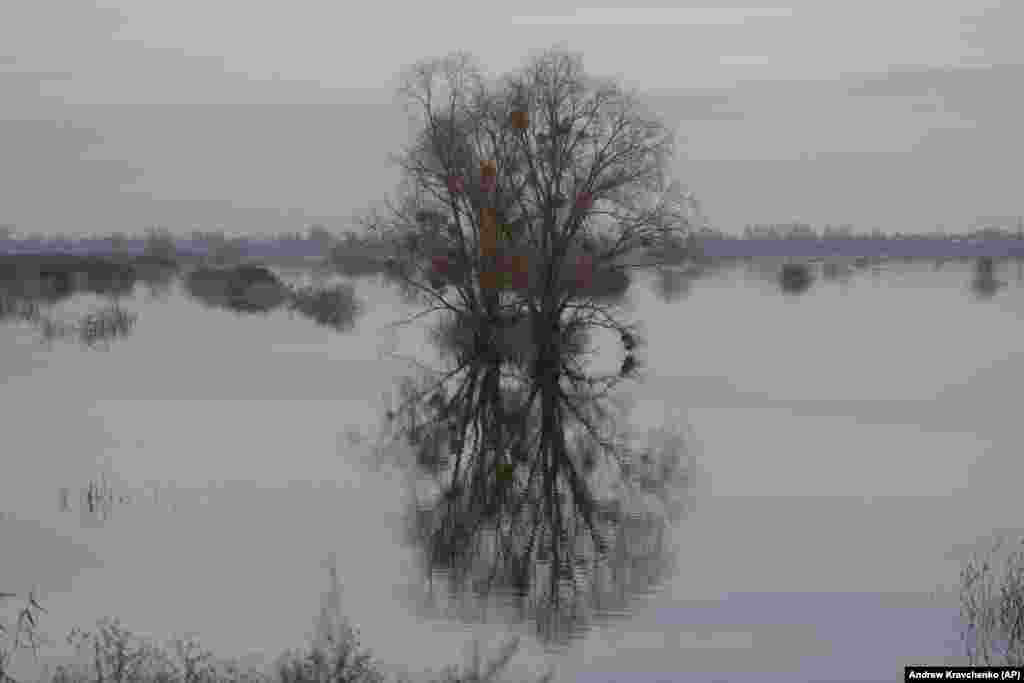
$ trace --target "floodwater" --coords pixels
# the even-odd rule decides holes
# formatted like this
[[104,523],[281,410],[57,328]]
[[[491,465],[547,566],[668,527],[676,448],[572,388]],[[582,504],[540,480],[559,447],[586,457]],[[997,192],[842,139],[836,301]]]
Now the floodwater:
[[[994,534],[1024,534],[1018,381],[1024,374],[1024,286],[1015,265],[1001,266],[1006,286],[987,299],[970,291],[970,267],[952,262],[941,269],[905,263],[817,281],[801,296],[784,296],[772,277],[739,267],[692,280],[639,276],[627,296],[625,318],[643,325],[642,377],[624,392],[635,430],[685,419],[698,465],[689,514],[670,531],[677,553],[670,579],[631,600],[627,613],[597,625],[563,652],[549,653],[527,636],[508,673],[542,673],[550,663],[564,681],[896,681],[907,663],[938,663],[959,652],[956,587],[963,561]],[[194,632],[219,656],[274,655],[304,642],[328,583],[324,561],[334,553],[342,583],[342,609],[387,671],[414,674],[460,662],[473,636],[493,650],[504,635],[531,631],[487,613],[466,624],[424,604],[425,582],[398,536],[408,497],[403,473],[374,456],[373,446],[397,382],[431,357],[421,328],[388,328],[415,311],[374,277],[355,282],[362,309],[351,331],[338,333],[282,311],[246,316],[201,306],[177,288],[153,298],[141,286],[121,303],[139,316],[133,333],[104,351],[68,343],[40,344],[35,331],[20,325],[0,325],[0,407],[4,472],[0,478],[0,590],[27,593],[33,586],[46,609],[40,625],[59,644],[72,626],[90,627],[102,616],[117,616],[129,629],[162,638]],[[609,345],[592,362],[603,369],[617,367],[617,351]]]

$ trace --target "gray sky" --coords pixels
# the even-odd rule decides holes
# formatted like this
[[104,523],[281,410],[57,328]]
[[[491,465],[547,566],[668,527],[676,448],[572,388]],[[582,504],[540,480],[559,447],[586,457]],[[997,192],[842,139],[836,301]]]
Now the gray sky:
[[737,233],[745,223],[803,220],[816,224],[850,222],[863,229],[920,230],[963,227],[981,217],[1024,214],[1018,195],[1024,50],[1013,31],[1024,23],[1024,4],[991,0],[875,0],[748,3],[748,8],[559,9],[557,3],[444,3],[443,18],[433,4],[379,0],[353,9],[337,1],[167,0],[7,0],[0,8],[0,221],[27,231],[79,233],[139,230],[156,222],[182,232],[198,227],[252,235],[299,229],[317,220],[339,230],[351,227],[347,217],[391,194],[399,176],[386,159],[408,141],[405,113],[393,99],[396,73],[417,60],[464,48],[476,55],[494,76],[516,69],[530,52],[561,42],[582,53],[587,71],[650,92],[652,105],[682,137],[677,176],[696,193],[712,225]]

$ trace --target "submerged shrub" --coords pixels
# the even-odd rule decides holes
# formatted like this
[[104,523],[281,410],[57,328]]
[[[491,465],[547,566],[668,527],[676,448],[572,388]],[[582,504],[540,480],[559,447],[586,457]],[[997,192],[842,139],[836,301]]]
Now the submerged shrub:
[[350,330],[360,309],[352,284],[343,283],[329,289],[320,289],[312,287],[304,287],[294,291],[291,298],[290,307],[319,324],[338,330]]
[[785,264],[780,273],[780,285],[784,293],[800,294],[808,290],[812,282],[812,276],[809,267],[805,264]]

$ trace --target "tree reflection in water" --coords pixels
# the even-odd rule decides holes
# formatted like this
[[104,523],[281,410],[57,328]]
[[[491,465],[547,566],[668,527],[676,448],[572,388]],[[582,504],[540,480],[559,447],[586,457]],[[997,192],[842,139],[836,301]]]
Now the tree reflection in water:
[[[596,622],[627,613],[632,599],[656,590],[675,568],[666,525],[681,518],[692,465],[686,433],[654,432],[643,447],[634,446],[617,427],[625,413],[608,394],[621,377],[588,374],[581,359],[590,349],[585,323],[594,310],[581,304],[552,333],[539,351],[525,318],[476,323],[452,315],[435,328],[433,335],[451,369],[424,373],[401,384],[401,405],[390,414],[393,437],[403,440],[415,456],[416,475],[434,485],[428,500],[415,500],[408,515],[407,540],[417,546],[430,587],[426,605],[437,610],[435,590],[443,586],[458,618],[474,621],[492,604],[509,611],[515,620],[534,622],[539,638],[550,647],[564,646]],[[543,354],[552,359],[563,377],[551,379]],[[520,327],[514,344],[503,344],[505,329]]]

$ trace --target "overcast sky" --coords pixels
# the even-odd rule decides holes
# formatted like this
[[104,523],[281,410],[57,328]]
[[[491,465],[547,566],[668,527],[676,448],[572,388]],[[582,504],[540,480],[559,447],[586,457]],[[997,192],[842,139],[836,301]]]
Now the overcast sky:
[[374,2],[231,0],[5,0],[0,6],[0,222],[43,233],[137,232],[154,223],[183,232],[199,227],[255,235],[298,229],[318,220],[339,231],[352,226],[348,217],[393,193],[398,176],[386,159],[408,140],[407,116],[393,98],[397,72],[419,59],[467,49],[495,76],[517,69],[532,51],[561,43],[581,53],[591,75],[620,77],[625,85],[651,93],[650,103],[682,137],[676,175],[695,193],[712,225],[736,233],[747,223],[799,220],[906,231],[964,227],[982,217],[1015,216],[1020,213],[1024,49],[1016,34],[1024,22],[1024,3],[992,0],[804,0],[736,8],[585,9],[546,3]]

